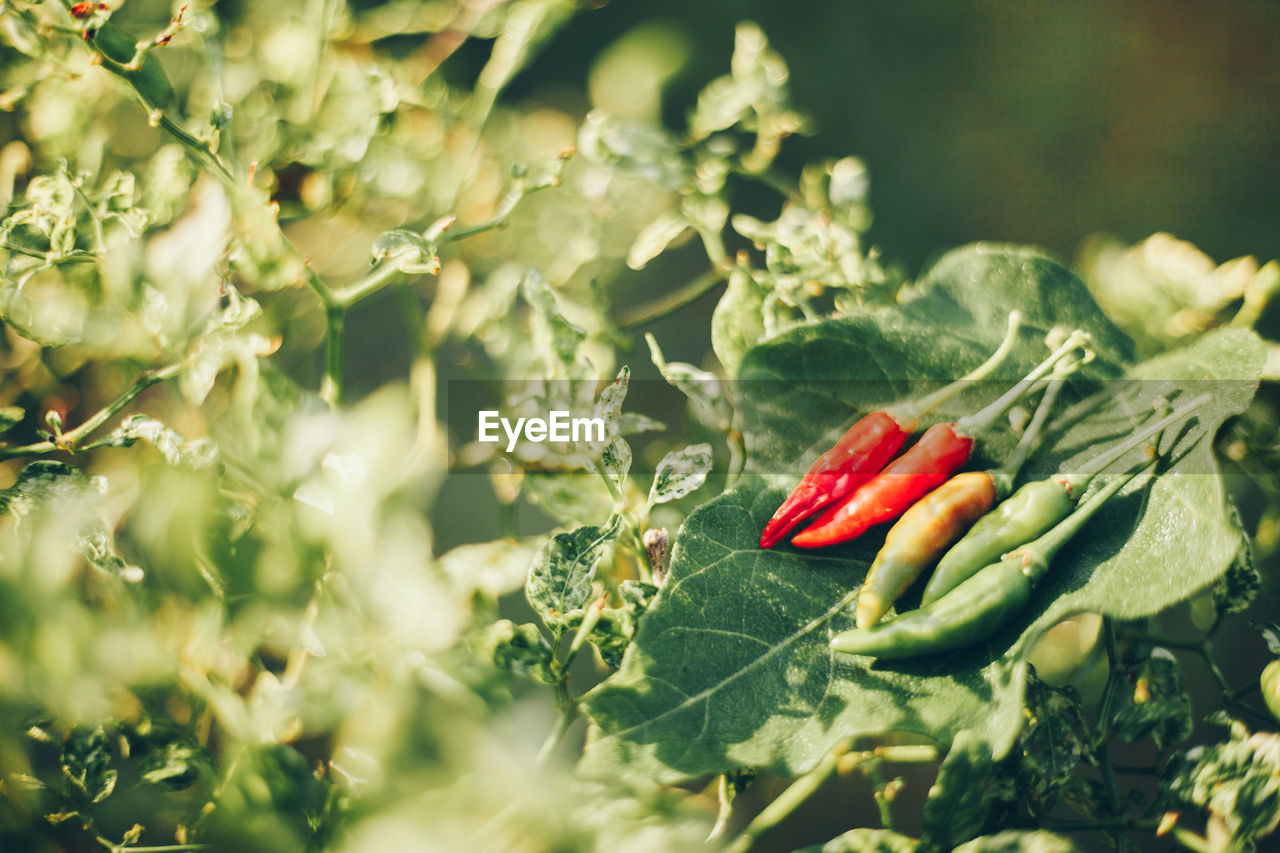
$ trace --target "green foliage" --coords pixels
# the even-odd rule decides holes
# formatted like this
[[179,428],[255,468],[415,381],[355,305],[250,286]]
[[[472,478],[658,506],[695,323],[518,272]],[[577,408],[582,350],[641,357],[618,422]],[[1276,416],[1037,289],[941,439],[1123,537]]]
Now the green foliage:
[[916,840],[890,830],[878,829],[860,829],[849,831],[820,846],[805,848],[801,853],[871,853],[908,853],[917,849]]
[[[749,764],[802,773],[843,735],[906,730],[949,744],[956,731],[974,729],[1003,756],[1018,728],[1024,681],[1022,658],[1034,637],[1067,614],[1085,610],[1125,619],[1151,616],[1213,582],[1230,566],[1242,544],[1217,477],[1174,475],[1214,469],[1210,437],[1224,419],[1249,405],[1261,359],[1255,336],[1229,330],[1206,336],[1191,348],[1127,368],[1143,400],[1114,396],[1045,445],[1028,464],[1033,471],[1074,464],[1123,437],[1133,424],[1133,411],[1157,396],[1194,395],[1204,377],[1219,379],[1212,399],[1178,436],[1169,470],[1146,491],[1101,512],[1087,535],[1062,551],[1022,617],[982,645],[949,655],[892,665],[835,656],[827,646],[830,636],[853,625],[847,608],[875,553],[874,539],[819,553],[757,549],[758,532],[792,483],[773,472],[791,470],[833,442],[855,412],[870,408],[906,394],[907,382],[943,379],[978,362],[999,343],[1009,307],[1024,308],[1029,328],[1047,331],[1056,319],[1090,330],[1100,355],[1123,355],[1123,338],[1102,317],[1067,270],[1020,250],[974,247],[943,258],[900,308],[802,327],[750,352],[742,371],[750,477],[692,514],[675,544],[671,575],[636,636],[636,653],[586,701],[605,734],[588,747],[586,766],[601,772],[635,772],[672,780]],[[1008,434],[985,443],[976,464],[988,465],[1013,447]],[[1015,376],[1039,359],[1027,340],[1005,370]],[[1099,373],[1120,367],[1102,363]]]
[[549,624],[557,624],[562,616],[585,606],[591,596],[591,584],[598,566],[620,534],[622,519],[615,515],[608,527],[585,526],[568,533],[555,534],[539,551],[530,568],[525,592],[529,604]]
[[101,726],[91,731],[72,733],[64,743],[61,758],[62,771],[72,786],[92,803],[97,803],[109,796],[115,789],[119,773],[113,767],[108,738]]
[[924,806],[921,842],[929,849],[948,849],[981,833],[997,801],[990,788],[995,776],[995,769],[990,745],[964,731],[957,736],[939,770],[937,779]]
[[1240,722],[1229,721],[1230,739],[1225,743],[1196,747],[1171,760],[1161,778],[1161,790],[1170,799],[1207,810],[1211,820],[1221,821],[1236,844],[1250,843],[1274,830],[1280,822],[1280,740],[1274,732],[1250,733]]
[[1133,742],[1149,735],[1160,749],[1177,745],[1190,735],[1192,728],[1192,713],[1190,701],[1184,689],[1181,671],[1175,658],[1165,649],[1158,648],[1153,650],[1149,658],[1130,669],[1133,688],[1124,693],[1113,720],[1113,730],[1118,737]]
[[[872,219],[867,164],[841,153],[784,173],[781,146],[814,125],[790,99],[790,69],[755,23],[737,25],[728,71],[700,89],[682,127],[664,127],[662,94],[692,50],[678,27],[649,24],[601,51],[588,96],[540,90],[531,65],[582,4],[558,0],[423,3],[286,0],[274,4],[0,1],[0,308],[0,848],[32,851],[522,849],[620,851],[750,849],[836,773],[861,772],[872,783],[881,829],[865,803],[840,811],[838,836],[814,850],[1071,850],[1071,843],[1042,829],[1062,803],[1105,830],[1128,814],[1106,754],[1110,741],[1151,739],[1162,752],[1188,739],[1193,719],[1186,684],[1150,621],[1163,610],[1198,599],[1206,637],[1165,643],[1202,652],[1231,711],[1258,712],[1213,664],[1209,637],[1252,605],[1266,554],[1219,477],[1213,436],[1247,407],[1266,368],[1256,326],[1278,286],[1275,263],[1218,265],[1158,235],[1132,250],[1108,245],[1085,257],[1089,285],[1035,249],[986,243],[947,252],[912,282],[867,242]],[[1045,336],[1079,326],[1095,354],[1062,395],[1098,404],[1060,422],[1027,464],[1028,477],[1079,465],[1123,439],[1158,400],[1179,403],[1211,383],[1211,401],[1161,438],[1159,476],[1125,491],[1058,558],[1024,610],[991,639],[954,653],[893,664],[831,654],[880,536],[822,552],[759,549],[760,530],[796,477],[857,415],[957,377],[995,348],[1015,307],[1023,330],[1001,374],[948,402],[938,420],[972,412],[1042,357]],[[1205,814],[1207,838],[1223,828],[1251,842],[1276,827],[1275,737],[1233,725],[1229,741],[1197,745],[1160,766],[1162,805]],[[1106,617],[1105,691],[1097,704],[1037,680],[1027,662],[1050,627],[1085,611]],[[509,418],[599,418],[605,430],[563,440],[478,441],[472,395]],[[893,819],[903,781],[880,774],[892,762],[934,762],[945,753],[913,839]],[[1252,408],[1233,462],[1269,461],[1268,416]],[[644,411],[654,370],[686,399],[692,418]],[[985,439],[972,465],[997,466],[1020,436],[1013,420]],[[708,328],[690,336],[684,307],[720,288]],[[734,800],[756,778],[762,810],[741,827]],[[642,326],[673,314],[682,321],[645,335],[653,368],[635,361]],[[633,293],[672,276],[689,276],[635,308]],[[658,343],[694,354],[668,362]],[[766,771],[800,777],[783,790]]]

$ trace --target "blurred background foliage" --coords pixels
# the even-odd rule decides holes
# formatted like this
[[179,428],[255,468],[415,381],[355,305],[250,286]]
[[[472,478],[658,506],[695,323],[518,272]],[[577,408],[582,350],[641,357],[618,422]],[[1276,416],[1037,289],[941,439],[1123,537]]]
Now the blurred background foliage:
[[[583,4],[550,0],[203,0],[189,4],[171,43],[153,50],[177,92],[161,115],[141,108],[123,78],[98,68],[67,3],[0,2],[0,204],[4,204],[0,421],[10,446],[60,441],[147,372],[173,381],[139,393],[137,408],[156,419],[107,424],[71,468],[0,461],[0,849],[111,849],[205,842],[230,849],[415,849],[475,849],[699,849],[714,817],[714,794],[589,786],[536,760],[554,714],[545,697],[492,665],[566,683],[538,628],[494,620],[532,617],[517,595],[541,533],[564,523],[604,524],[617,497],[599,477],[574,480],[584,452],[637,507],[648,487],[598,448],[521,449],[514,468],[469,442],[480,403],[585,408],[625,362],[636,380],[617,431],[634,436],[637,474],[689,439],[714,442],[717,473],[733,467],[732,412],[712,383],[755,338],[808,318],[882,299],[945,248],[979,238],[1031,243],[1078,260],[1100,300],[1148,353],[1240,316],[1276,340],[1274,257],[1279,256],[1280,7],[1266,2],[780,4],[763,0]],[[1223,443],[1264,562],[1280,547],[1272,388]],[[134,40],[162,33],[177,10],[164,0],[127,0],[111,20]],[[630,542],[603,577],[612,593],[645,569],[642,545]],[[630,615],[621,605],[602,618],[600,646],[626,641]],[[675,526],[696,497],[643,509],[651,526]],[[708,395],[691,413],[661,377]],[[594,679],[605,665],[581,658],[574,677]],[[752,244],[766,247],[755,270],[737,259]],[[756,807],[778,789],[774,779],[752,789]],[[713,317],[724,278],[733,308]],[[646,330],[666,353],[650,365]],[[633,412],[661,413],[665,434]],[[795,844],[831,837],[811,827]]]

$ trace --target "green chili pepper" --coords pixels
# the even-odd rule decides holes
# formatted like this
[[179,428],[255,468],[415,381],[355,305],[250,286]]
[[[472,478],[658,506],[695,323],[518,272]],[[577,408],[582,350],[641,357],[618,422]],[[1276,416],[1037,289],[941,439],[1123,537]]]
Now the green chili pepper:
[[972,575],[947,594],[929,604],[867,629],[855,628],[837,635],[830,642],[836,652],[891,659],[910,657],[963,647],[990,636],[1028,601],[1032,587],[1047,571],[1052,558],[1107,500],[1117,493],[1135,474],[1117,476],[1094,497],[1043,536]]
[[1262,672],[1260,679],[1260,685],[1264,700],[1269,710],[1276,719],[1280,721],[1280,658],[1268,664]]
[[86,30],[84,34],[85,41],[101,55],[103,67],[129,81],[148,110],[165,110],[173,103],[175,95],[174,89],[158,58],[148,51],[143,51],[139,67],[131,67],[138,55],[137,42],[117,27],[108,22],[98,27]]
[[1004,554],[1044,533],[1069,515],[1076,502],[1099,472],[1166,427],[1181,420],[1209,399],[1203,394],[1172,413],[1145,426],[1123,443],[1090,461],[1081,471],[1073,474],[1056,474],[1047,479],[1026,484],[982,519],[942,557],[922,596],[921,607],[941,598],[967,578]]
[[940,555],[976,521],[988,513],[998,500],[1008,495],[1017,472],[1033,448],[1061,387],[1063,379],[1055,378],[1047,387],[1033,418],[1007,463],[997,470],[958,474],[928,494],[906,511],[888,533],[884,544],[872,564],[859,594],[856,616],[857,628],[870,628],[925,570],[936,563]]

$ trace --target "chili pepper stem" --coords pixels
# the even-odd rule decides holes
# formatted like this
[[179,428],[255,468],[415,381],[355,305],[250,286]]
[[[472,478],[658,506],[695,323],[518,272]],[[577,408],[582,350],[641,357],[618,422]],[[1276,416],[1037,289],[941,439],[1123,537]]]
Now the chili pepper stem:
[[1168,415],[1143,426],[1135,433],[1123,442],[1084,463],[1079,471],[1068,474],[1058,475],[1054,479],[1062,485],[1070,495],[1081,495],[1096,475],[1131,451],[1142,442],[1157,434],[1166,428],[1184,419],[1188,415],[1211,400],[1211,395],[1203,394],[1194,398],[1178,408]]
[[1010,457],[1000,468],[989,472],[1000,496],[1005,496],[1011,491],[1013,482],[1028,457],[1037,444],[1049,414],[1055,403],[1064,381],[1063,377],[1056,377],[1050,380],[1031,420]]
[[1005,336],[999,346],[985,362],[959,379],[924,397],[885,409],[905,430],[910,431],[918,419],[954,396],[970,384],[986,377],[1004,361],[1012,350],[1018,336],[1022,320],[1021,312],[1015,310],[1010,312]]
[[1075,349],[1083,348],[1088,339],[1088,334],[1080,330],[1075,330],[1064,343],[1021,380],[989,405],[978,412],[960,419],[956,423],[957,433],[972,434],[986,430],[1034,384],[1051,372],[1063,375],[1073,371],[1078,364],[1066,370],[1055,371],[1055,367]]

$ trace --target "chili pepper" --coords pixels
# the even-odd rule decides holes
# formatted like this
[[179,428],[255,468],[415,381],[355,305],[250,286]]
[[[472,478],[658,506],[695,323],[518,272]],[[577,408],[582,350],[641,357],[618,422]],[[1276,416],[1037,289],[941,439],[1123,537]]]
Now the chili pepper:
[[1044,533],[1070,514],[1075,504],[1097,474],[1164,428],[1181,420],[1209,399],[1206,394],[1187,403],[1171,414],[1146,425],[1120,444],[1095,458],[1074,474],[1058,473],[1047,479],[1026,484],[982,518],[943,556],[923,592],[921,607],[940,598],[970,576],[1004,554]]
[[1028,601],[1034,584],[1046,573],[1053,557],[1107,500],[1119,491],[1134,475],[1117,476],[1095,496],[1047,533],[1004,558],[983,568],[945,595],[929,604],[868,629],[856,628],[838,634],[831,641],[832,649],[838,652],[890,659],[909,657],[959,648],[989,637]]
[[1280,722],[1280,658],[1269,663],[1262,672],[1260,678],[1260,686],[1264,701],[1273,716]]
[[792,544],[801,547],[819,547],[851,541],[871,527],[897,518],[920,498],[944,482],[968,459],[974,445],[975,436],[987,430],[1021,395],[1087,339],[1085,333],[1076,331],[1051,355],[1001,397],[976,414],[953,423],[941,423],[930,427],[913,447],[842,502],[830,507],[805,530],[792,539]]
[[976,521],[990,511],[997,501],[1008,495],[1015,477],[1033,447],[1056,400],[1063,380],[1055,379],[1049,384],[1032,420],[1011,457],[999,470],[959,473],[922,498],[904,513],[890,530],[867,575],[859,594],[856,615],[857,628],[871,628],[923,572],[937,561],[940,555]]
[[804,520],[855,491],[882,470],[898,451],[918,419],[994,369],[1003,361],[1011,349],[1021,323],[1021,314],[1015,310],[1009,316],[1006,336],[995,352],[980,366],[955,382],[918,400],[871,412],[852,425],[832,448],[818,458],[765,526],[760,538],[761,548],[772,548]]

